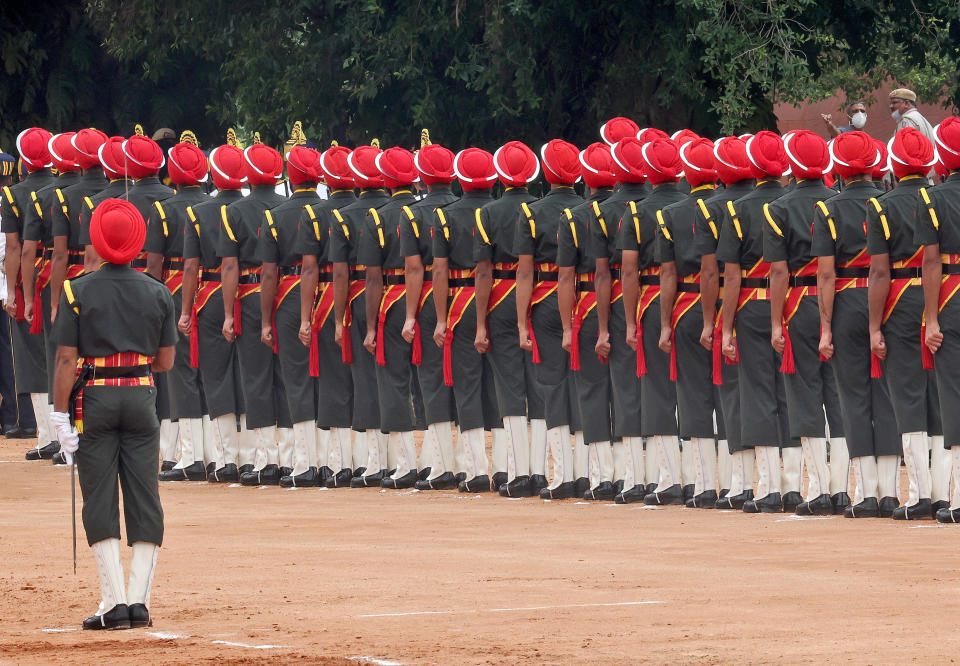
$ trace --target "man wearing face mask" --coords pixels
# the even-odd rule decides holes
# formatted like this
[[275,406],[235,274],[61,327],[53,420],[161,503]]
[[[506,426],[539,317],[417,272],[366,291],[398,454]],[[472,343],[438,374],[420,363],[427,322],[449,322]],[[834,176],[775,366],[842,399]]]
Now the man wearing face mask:
[[910,90],[901,88],[891,91],[889,98],[889,105],[891,116],[897,123],[897,131],[911,127],[921,132],[931,143],[935,144],[934,129],[916,107],[916,94]]
[[851,131],[860,130],[864,127],[867,119],[866,108],[865,103],[859,99],[847,105],[845,111],[851,124],[837,128],[832,122],[832,118],[831,114],[821,114],[831,138],[838,136],[840,134]]

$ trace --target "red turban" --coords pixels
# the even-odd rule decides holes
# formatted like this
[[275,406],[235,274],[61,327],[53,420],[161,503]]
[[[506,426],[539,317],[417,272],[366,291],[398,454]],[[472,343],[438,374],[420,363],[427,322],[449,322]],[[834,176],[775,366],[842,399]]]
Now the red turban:
[[62,173],[77,171],[80,167],[77,157],[77,152],[72,143],[75,132],[67,132],[59,134],[53,135],[48,143],[48,149],[55,168]]
[[746,152],[746,141],[738,137],[730,136],[718,139],[714,145],[714,154],[718,176],[724,184],[730,185],[740,181],[754,177],[753,169]]
[[960,118],[950,116],[942,121],[935,129],[934,133],[937,145],[939,156],[945,168],[950,171],[960,168]]
[[615,117],[602,125],[600,129],[600,135],[603,141],[607,143],[611,147],[623,139],[630,137],[636,137],[639,128],[635,122],[625,117]]
[[454,170],[463,190],[466,191],[491,188],[497,179],[497,170],[495,169],[493,156],[486,151],[478,148],[471,147],[460,151],[454,159]]
[[701,137],[690,129],[681,129],[669,137],[678,144],[679,147],[689,142],[700,138]]
[[541,156],[544,175],[547,181],[552,184],[562,184],[571,185],[577,181],[581,174],[581,166],[579,162],[579,152],[573,144],[560,139],[554,139],[541,147]]
[[453,170],[454,153],[440,144],[432,144],[423,147],[415,154],[414,163],[424,184],[431,185],[437,183],[451,183],[455,177]]
[[747,139],[746,146],[747,156],[754,168],[754,174],[757,179],[766,177],[779,178],[786,172],[788,165],[788,158],[781,137],[774,132],[763,130]]
[[613,146],[611,152],[618,169],[618,181],[629,183],[640,183],[645,181],[647,176],[644,170],[645,164],[642,154],[643,143],[635,137],[627,137]]
[[889,158],[895,177],[899,179],[911,174],[926,174],[937,161],[936,153],[932,144],[922,133],[915,129],[909,127],[900,130],[888,141],[888,150]]
[[80,129],[70,140],[77,154],[77,161],[82,169],[88,169],[100,165],[98,154],[99,147],[107,141],[107,135],[98,130],[90,128]]
[[651,142],[657,139],[669,139],[670,137],[662,130],[655,128],[643,128],[637,132],[636,137],[643,143]]
[[391,147],[377,155],[375,159],[375,165],[383,177],[385,186],[392,189],[411,185],[417,178],[419,174],[414,161],[414,155],[409,151],[400,147]]
[[651,183],[656,184],[677,181],[683,172],[683,164],[681,160],[678,145],[668,138],[658,138],[642,145],[641,154],[646,166],[645,170]]
[[195,145],[188,143],[178,143],[168,150],[169,159],[168,172],[171,181],[175,184],[194,185],[204,182],[208,174],[208,164],[206,155]]
[[583,168],[582,173],[585,184],[592,189],[608,187],[612,187],[616,182],[615,165],[608,144],[597,142],[586,147],[579,155],[580,162]]
[[794,175],[801,179],[816,179],[821,178],[831,170],[831,159],[829,150],[825,140],[815,133],[809,130],[797,130],[788,133],[783,139],[784,146]]
[[863,131],[850,131],[839,135],[830,141],[828,148],[834,164],[834,170],[840,177],[847,179],[864,174],[869,174],[881,161],[881,155],[873,139]]
[[218,190],[239,190],[246,181],[245,168],[245,162],[242,150],[235,146],[225,144],[213,149],[210,154],[209,158],[213,183]]
[[540,165],[536,156],[530,148],[521,142],[517,141],[510,141],[497,149],[493,156],[493,161],[496,172],[505,187],[524,187],[535,179],[539,175]]
[[123,150],[126,161],[127,175],[134,179],[140,179],[156,174],[165,163],[162,149],[156,142],[145,136],[135,135],[123,142]]
[[887,148],[887,144],[878,139],[874,138],[873,140],[875,146],[880,153],[881,157],[879,164],[873,168],[871,174],[874,180],[881,180],[886,173],[890,171],[889,158]]
[[146,234],[146,225],[142,216],[135,205],[125,200],[110,198],[99,203],[93,213],[90,223],[90,234],[92,245],[100,257],[113,264],[125,264],[130,262],[142,251]]
[[357,147],[347,157],[348,164],[353,174],[357,186],[361,188],[383,187],[383,177],[376,166],[376,158],[381,152],[380,148],[370,145]]
[[37,127],[33,127],[22,131],[16,139],[16,149],[29,172],[51,167],[52,163],[48,145],[52,135],[47,130]]
[[98,150],[98,158],[108,178],[117,178],[126,177],[127,173],[126,168],[126,162],[123,151],[124,137],[114,136],[108,139]]
[[322,172],[320,165],[320,153],[313,149],[297,145],[292,148],[287,156],[287,172],[291,184],[296,185],[303,183],[317,183],[321,180]]
[[702,138],[696,138],[682,144],[679,151],[680,157],[684,165],[684,171],[687,182],[693,187],[707,183],[712,183],[717,180],[716,161],[714,154],[714,143],[708,139]]
[[348,163],[348,159],[351,151],[344,146],[333,146],[321,154],[320,163],[327,185],[333,189],[353,189],[355,185],[355,179]]
[[274,185],[281,179],[283,168],[283,159],[279,152],[273,148],[264,144],[253,144],[244,150],[245,171],[248,181],[251,186],[270,184]]

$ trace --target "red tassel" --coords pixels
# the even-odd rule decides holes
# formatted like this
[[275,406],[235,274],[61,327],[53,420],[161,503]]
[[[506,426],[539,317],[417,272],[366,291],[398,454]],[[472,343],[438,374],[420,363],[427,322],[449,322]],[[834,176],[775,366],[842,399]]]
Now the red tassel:
[[25,310],[25,306],[22,288],[20,285],[15,288],[16,294],[16,300],[15,307],[16,305],[15,320],[18,322],[22,322],[26,320],[24,314]]
[[34,314],[29,333],[37,335],[42,333],[42,321],[43,317],[42,298],[42,287],[40,286],[39,280],[35,283],[34,304]]
[[921,351],[922,367],[926,370],[934,370],[934,358],[933,354],[927,346],[925,341],[926,337],[926,326],[924,323],[921,327]]
[[239,296],[235,299],[233,308],[234,316],[234,331],[236,336],[242,335],[242,305]]
[[272,349],[274,354],[278,354],[278,332],[276,324],[276,316],[277,306],[275,303],[274,306],[271,317],[271,321],[273,336],[273,345]]
[[344,325],[342,331],[341,357],[343,364],[351,365],[353,361],[353,356],[351,332],[351,327],[348,325]]
[[309,346],[309,371],[311,377],[320,377],[320,364],[318,344],[318,337],[316,329],[311,324],[311,332]]
[[538,347],[532,322],[532,318],[529,314],[527,320],[528,330],[528,334],[532,344],[532,362],[536,364],[541,364],[541,358]]
[[419,322],[415,320],[414,329],[414,337],[412,343],[412,365],[419,367],[422,363],[422,351],[421,334]]
[[581,370],[579,343],[581,324],[580,318],[574,318],[572,325],[570,359],[571,370],[577,371]]
[[872,353],[871,352],[870,359],[870,374],[871,378],[881,378],[883,375],[883,369],[881,361],[879,357]]
[[723,357],[722,352],[722,327],[719,325],[715,325],[711,350],[712,354],[712,383],[718,386],[722,385],[722,361]]
[[453,334],[453,330],[448,327],[445,334],[443,348],[443,370],[444,384],[447,386],[453,386],[452,350]]
[[670,338],[671,340],[670,365],[670,381],[676,382],[678,378],[677,357],[675,337],[675,328],[672,329]]
[[384,336],[385,320],[387,312],[385,308],[381,304],[381,309],[378,315],[376,337],[376,360],[377,364],[383,367],[386,363],[384,345]]
[[637,347],[636,356],[636,377],[643,377],[647,372],[647,368],[644,349],[642,344],[643,328],[642,321],[638,321],[636,328],[636,343]]
[[190,367],[195,368],[199,368],[199,342],[198,319],[198,313],[196,307],[194,307],[191,312],[190,349]]
[[794,359],[791,339],[788,326],[784,324],[782,331],[784,339],[784,349],[780,371],[785,374],[795,374],[795,363]]

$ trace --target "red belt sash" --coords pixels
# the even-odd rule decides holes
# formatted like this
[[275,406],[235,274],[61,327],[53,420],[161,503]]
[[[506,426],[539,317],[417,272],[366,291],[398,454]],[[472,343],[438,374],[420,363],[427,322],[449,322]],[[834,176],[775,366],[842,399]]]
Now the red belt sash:
[[[531,295],[530,307],[527,312],[527,327],[532,346],[532,362],[536,364],[542,363],[532,321],[532,306],[538,304],[557,291],[559,283],[555,280],[544,281],[536,282]],[[549,272],[558,272],[558,268],[556,264],[552,263],[539,263],[534,266],[534,271]]]
[[[670,365],[670,377],[671,381],[677,381],[678,376],[676,343],[675,339],[677,326],[681,318],[695,305],[700,302],[701,296],[700,292],[688,292],[680,291],[676,295],[671,317],[671,342]],[[680,282],[690,284],[700,284],[700,272],[697,273],[680,278]]]
[[[941,278],[941,284],[939,294],[938,311],[942,312],[945,307],[948,303],[960,290],[960,275],[948,274],[944,274]],[[934,360],[933,355],[925,345],[926,327],[925,322],[921,327],[922,344],[921,342],[922,360],[924,369],[934,369]],[[941,254],[941,263],[947,265],[955,265],[960,264],[960,254]]]
[[712,383],[718,386],[722,385],[722,365],[724,362],[728,365],[735,365],[739,363],[739,355],[736,345],[736,340],[734,340],[736,355],[733,360],[724,357],[722,353],[722,312],[723,302],[718,302],[714,325],[714,332],[711,350],[712,356]]
[[[445,385],[453,387],[452,346],[454,330],[461,320],[467,308],[474,299],[475,295],[475,288],[470,286],[452,288],[452,295],[448,310],[447,324],[443,347],[443,373]],[[475,277],[475,269],[454,269],[449,271],[449,279],[459,279]]]
[[42,333],[42,327],[43,313],[42,304],[42,291],[50,282],[52,270],[52,262],[48,260],[44,260],[41,255],[38,259],[38,264],[40,269],[35,278],[34,291],[34,314],[29,333],[38,334]]
[[[234,303],[234,331],[237,336],[242,335],[242,310],[241,303],[242,299],[254,293],[259,293],[261,290],[261,283],[256,283],[252,284],[238,284],[236,297]],[[240,273],[241,277],[248,275],[261,275],[261,267],[242,269]]]
[[[406,292],[406,288],[405,284],[389,284],[384,287],[378,314],[376,340],[376,360],[379,366],[386,366],[384,342],[386,317],[390,309],[399,301],[405,297]],[[403,269],[384,269],[383,274],[386,276],[396,276],[405,274]]]
[[414,322],[414,338],[412,342],[412,356],[411,358],[413,365],[418,366],[422,365],[422,345],[421,330],[419,322],[419,316],[425,304],[433,291],[433,280],[423,281],[420,297],[418,301],[417,312],[417,316]]
[[[747,288],[741,288],[738,297],[737,310],[739,311],[745,304],[751,300],[769,300],[769,288],[764,288],[749,287]],[[752,278],[769,279],[770,273],[770,263],[759,260],[754,266],[746,270],[741,270],[741,278]]]
[[[574,309],[572,321],[572,325],[570,359],[571,369],[576,371],[581,369],[579,343],[582,325],[589,312],[595,308],[597,301],[595,291],[579,291]],[[595,273],[587,273],[578,275],[579,282],[593,282],[595,278]],[[606,362],[605,358],[598,354],[599,361]]]
[[[222,283],[218,281],[200,281],[200,285],[193,304],[191,311],[190,354],[190,363],[191,367],[195,368],[199,367],[199,336],[198,317],[199,313],[207,304],[214,293],[221,289]],[[219,273],[221,269],[217,268],[209,271],[203,271],[209,273]],[[235,316],[235,327],[238,320]]]
[[[488,301],[487,315],[492,311],[516,288],[516,280],[507,278],[497,278],[492,281],[491,291]],[[510,271],[516,271],[518,267],[518,262],[507,263],[503,262],[493,263],[493,270]],[[540,300],[546,297],[545,294]],[[553,270],[557,270],[555,266]]]
[[278,336],[276,322],[276,315],[280,306],[293,289],[299,285],[301,281],[301,275],[299,274],[281,276],[280,278],[272,309],[271,318],[271,323],[273,331],[273,349],[274,353],[278,353]]
[[[809,295],[816,296],[816,286],[797,286],[788,288],[784,303],[782,331],[785,343],[780,371],[786,374],[795,374],[795,362],[789,328],[789,323],[798,310],[803,298]],[[791,273],[792,277],[802,277],[817,276],[817,259],[813,258],[807,264]]]
[[[151,373],[140,377],[97,378],[88,380],[78,393],[75,401],[73,414],[75,426],[79,433],[83,433],[83,389],[87,386],[111,386],[115,387],[128,386],[154,386],[154,379]],[[104,357],[83,357],[78,360],[77,377],[80,377],[82,365],[91,365],[97,368],[119,368],[149,365],[153,362],[153,357],[145,356],[135,352],[123,352]]]
[[[835,293],[850,288],[868,288],[868,278],[837,277],[835,280]],[[837,268],[868,268],[870,264],[870,258],[866,253],[865,247],[852,258]]]
[[[647,371],[647,366],[642,342],[643,330],[642,319],[646,311],[660,294],[660,284],[656,284],[640,284],[639,289],[639,295],[636,316],[636,343],[637,347],[636,358],[636,377],[643,377]],[[660,266],[653,266],[640,271],[640,276],[660,276]]]
[[[343,328],[341,347],[341,357],[343,362],[349,365],[353,363],[352,342],[349,334],[352,323],[352,314],[351,305],[353,301],[365,291],[365,280],[353,280],[349,282],[348,297],[342,324]],[[354,273],[367,270],[364,265],[350,266],[350,272]]]
[[[318,283],[318,296],[311,317],[311,332],[309,350],[309,356],[310,376],[315,377],[320,377],[320,367],[318,343],[318,334],[334,309],[335,298],[331,280]],[[327,265],[319,269],[321,274],[332,274],[332,265]]]

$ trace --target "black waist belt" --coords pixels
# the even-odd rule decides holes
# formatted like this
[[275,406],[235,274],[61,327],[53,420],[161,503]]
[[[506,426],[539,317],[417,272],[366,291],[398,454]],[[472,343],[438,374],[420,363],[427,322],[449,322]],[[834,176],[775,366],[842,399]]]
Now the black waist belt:
[[960,274],[960,264],[942,264],[942,274],[949,275],[956,275]]
[[890,271],[890,279],[909,279],[922,277],[922,269],[918,267],[908,267],[906,268],[892,268]]
[[383,280],[384,284],[389,285],[394,285],[405,284],[405,275],[384,275]]
[[639,278],[639,285],[660,285],[660,275],[640,275]]
[[362,281],[366,279],[365,270],[351,270],[349,273],[349,279],[352,281]]
[[425,270],[423,274],[423,281],[431,281],[433,280],[432,271],[428,270]]
[[452,278],[448,280],[448,288],[465,287],[475,287],[475,282],[473,277],[469,277],[467,278]]
[[294,266],[282,266],[278,268],[278,274],[282,277],[296,275],[300,275],[302,272],[302,265],[296,265]]
[[333,278],[332,273],[318,273],[318,283],[328,283],[332,282]]
[[51,249],[45,249],[42,253],[42,259],[46,261],[50,261],[52,259],[53,255],[53,250]]
[[558,271],[534,271],[533,276],[534,282],[554,282],[558,281]]
[[516,280],[516,270],[492,269],[492,279],[503,279]]
[[163,266],[163,270],[175,270],[180,271],[184,270],[184,261],[181,259],[164,259]]
[[238,284],[257,284],[261,283],[261,275],[257,274],[240,275],[238,279]]
[[621,268],[610,268],[610,274],[611,280],[617,280],[621,279],[622,273]]
[[80,255],[75,255],[71,254],[68,258],[67,263],[69,265],[84,265],[84,256]]
[[206,271],[201,272],[201,281],[206,282],[221,282],[222,280],[221,274],[218,272]]
[[88,380],[103,379],[134,378],[148,376],[152,373],[148,364],[138,366],[116,367],[94,367]]
[[678,282],[677,285],[677,292],[700,293],[700,283]]
[[585,292],[595,292],[595,285],[593,281],[586,281],[584,282],[578,282],[578,291]]
[[841,278],[865,278],[869,277],[869,268],[865,267],[840,267],[836,269],[836,277]]
[[138,258],[140,259],[135,259],[130,262],[130,267],[136,269],[146,269],[147,265],[147,260],[144,258]]
[[806,287],[817,286],[817,277],[815,276],[790,276],[789,281],[789,287]]
[[749,288],[747,289],[758,288],[765,289],[769,288],[769,278],[741,278],[741,288]]

